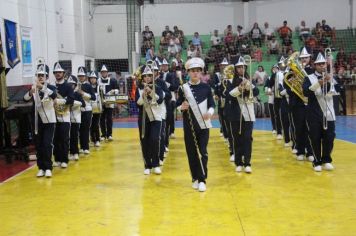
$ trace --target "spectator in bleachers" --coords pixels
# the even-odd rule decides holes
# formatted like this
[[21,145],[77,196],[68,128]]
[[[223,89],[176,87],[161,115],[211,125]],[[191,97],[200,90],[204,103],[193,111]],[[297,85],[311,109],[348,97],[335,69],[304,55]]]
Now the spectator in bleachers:
[[226,47],[233,46],[234,44],[234,38],[231,32],[230,32],[225,36],[224,40],[224,44],[225,42]]
[[145,26],[145,30],[142,33],[143,42],[148,41],[150,41],[153,45],[154,43],[154,36],[153,32],[149,29],[149,26]]
[[226,52],[228,61],[233,62],[233,61],[237,61],[240,55],[237,49],[235,48],[237,47],[231,46],[230,46],[226,48]]
[[224,31],[224,36],[226,36],[229,32],[233,34],[232,25],[228,25],[226,29]]
[[284,39],[286,37],[290,37],[292,36],[292,32],[291,27],[290,29],[287,25],[287,21],[286,20],[283,22],[283,26],[278,29],[278,32],[281,38]]
[[274,31],[271,27],[270,29],[268,22],[265,22],[264,25],[263,33],[264,39],[266,42],[271,40],[273,35]]
[[316,38],[319,41],[324,33],[324,31],[322,27],[321,26],[320,22],[317,22],[315,28],[314,28],[312,33]]
[[251,46],[248,38],[247,37],[243,37],[240,42],[239,51],[241,55],[250,55],[251,51]]
[[173,27],[174,31],[173,33],[175,37],[179,39],[180,43],[182,46],[183,48],[184,42],[184,32],[181,30],[177,28],[179,27],[175,26]]
[[200,37],[198,32],[195,32],[193,37],[192,39],[192,43],[201,54],[202,51],[202,41]]
[[305,40],[309,37],[311,33],[310,32],[310,28],[306,26],[306,24],[304,20],[302,20],[300,25],[299,32],[300,39],[304,42],[305,42]]
[[174,57],[175,57],[177,53],[179,53],[181,51],[181,47],[179,39],[177,38],[173,35],[172,35],[169,42],[168,49],[169,58]]
[[355,67],[356,65],[356,53],[355,52],[351,52],[348,60],[348,64],[349,64],[353,67]]
[[341,60],[339,59],[343,59],[343,61],[347,61],[347,56],[344,50],[344,48],[340,48],[340,49],[336,56],[336,60],[339,61]]
[[166,36],[162,36],[160,40],[160,52],[163,53],[163,51],[167,50],[168,48],[171,36],[171,35],[172,34],[168,33],[166,34],[164,35]]
[[197,48],[192,44],[191,43],[187,51],[187,57],[193,58],[191,57],[196,57],[197,53]]
[[290,37],[288,36],[287,36],[283,38],[282,41],[282,48],[283,54],[287,54],[288,50],[292,49],[292,45],[293,43]]
[[212,48],[213,47],[217,46],[221,44],[221,38],[218,34],[218,30],[214,30],[214,32],[210,39],[211,43]]
[[165,29],[162,33],[162,37],[166,37],[167,34],[173,35],[173,33],[169,28],[169,26],[165,26]]
[[313,36],[308,37],[305,42],[305,45],[309,50],[312,55],[315,55],[315,52],[319,49],[317,48],[318,46],[318,42],[315,36],[311,35]]
[[255,72],[253,76],[253,82],[258,85],[264,85],[265,83],[265,81],[268,77],[267,73],[265,71],[263,66],[261,65],[259,65],[257,70]]
[[154,47],[152,44],[151,47],[147,49],[145,56],[146,61],[151,60],[153,60],[155,56],[154,53]]
[[336,32],[335,34],[335,29],[330,27],[330,26],[326,24],[326,20],[324,19],[323,18],[321,26],[323,30],[326,37],[330,37],[333,43],[335,42]]
[[329,43],[329,42],[325,35],[322,35],[321,40],[320,38],[319,44],[322,48],[323,50],[328,47]]
[[267,46],[268,46],[268,52],[267,50],[268,55],[275,54],[275,55],[279,55],[281,50],[280,45],[278,40],[276,40],[275,36],[272,36],[271,42],[270,40]]
[[251,28],[250,35],[254,45],[258,42],[259,47],[263,46],[262,45],[261,38],[262,40],[262,32],[258,25],[259,24],[255,22],[252,29]]
[[239,48],[241,43],[245,38],[245,32],[242,26],[238,25],[237,27],[237,31],[235,40],[235,44],[237,48]]

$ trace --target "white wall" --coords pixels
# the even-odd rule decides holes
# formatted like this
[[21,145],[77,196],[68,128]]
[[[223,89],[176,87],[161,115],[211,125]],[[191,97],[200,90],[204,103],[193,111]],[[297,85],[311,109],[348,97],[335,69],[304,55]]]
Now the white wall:
[[235,31],[238,24],[245,26],[246,31],[250,29],[254,22],[258,22],[261,27],[265,21],[269,22],[271,27],[280,27],[285,18],[293,29],[298,26],[303,18],[311,28],[316,22],[326,18],[328,24],[340,29],[344,29],[348,27],[350,23],[350,9],[349,0],[258,0],[247,3],[238,2],[216,3],[207,3],[201,4],[197,3],[187,4],[145,4],[143,7],[143,26],[148,24],[156,36],[161,34],[164,29],[165,25],[169,25],[171,29],[175,24],[184,31],[186,35],[192,35],[196,30],[202,34],[208,34],[216,28],[221,32],[225,29],[227,24],[232,24]]
[[167,24],[172,29],[176,25],[183,30],[186,35],[192,35],[196,30],[201,34],[208,34],[217,28],[221,34],[228,24],[233,24],[235,29],[238,24],[243,24],[243,3],[239,2],[228,2],[226,3],[207,3],[201,4],[197,3],[185,4],[145,4],[143,7],[143,26],[148,25],[155,35],[159,37]]
[[[100,59],[119,59],[128,58],[127,41],[127,29],[126,10],[126,6],[122,5],[112,5],[108,6],[100,6],[95,9],[94,20],[93,18],[94,24],[95,58]],[[110,25],[112,28],[112,32],[107,32],[107,29]]]
[[304,19],[309,27],[315,27],[315,23],[325,19],[329,25],[338,29],[344,29],[348,27],[350,22],[350,9],[349,0],[273,0],[268,0],[264,1],[256,1],[250,2],[250,10],[255,12],[255,17],[250,17],[249,25],[251,26],[254,22],[258,22],[260,25],[267,21],[273,27],[277,27],[282,26],[283,20],[287,20],[289,25],[294,29],[295,27],[300,25],[300,21]]

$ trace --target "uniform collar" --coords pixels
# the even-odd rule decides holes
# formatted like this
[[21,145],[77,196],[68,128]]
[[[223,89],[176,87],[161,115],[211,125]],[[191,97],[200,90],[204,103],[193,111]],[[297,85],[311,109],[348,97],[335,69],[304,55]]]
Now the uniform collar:
[[321,74],[316,71],[313,73],[318,77],[323,75]]
[[56,79],[56,84],[63,84],[65,82],[64,77],[63,79],[59,81],[57,80]]
[[189,80],[188,83],[191,85],[196,85],[200,84],[201,81],[199,79],[199,81],[195,83],[191,83],[193,82]]

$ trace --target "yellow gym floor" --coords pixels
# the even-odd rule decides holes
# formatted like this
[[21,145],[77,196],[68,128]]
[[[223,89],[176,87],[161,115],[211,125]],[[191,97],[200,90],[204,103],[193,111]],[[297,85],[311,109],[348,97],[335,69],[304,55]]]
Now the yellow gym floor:
[[34,167],[0,185],[0,235],[148,235],[322,235],[356,235],[356,144],[344,141],[336,140],[333,154],[335,170],[331,172],[324,171],[320,173],[313,172],[310,162],[300,162],[296,161],[289,148],[284,148],[282,142],[277,142],[271,132],[263,131],[254,131],[254,137],[252,163],[253,174],[236,173],[234,164],[230,162],[226,144],[219,135],[219,129],[212,129],[210,134],[207,191],[203,194],[191,188],[191,180],[184,146],[182,129],[176,129],[176,139],[171,140],[170,151],[163,168],[162,175],[143,176],[143,164],[138,137],[138,129],[115,129],[113,142],[102,143],[101,147],[96,150],[92,147],[90,156],[81,158],[79,162],[71,162],[68,169],[54,169],[53,179],[35,178],[38,168]]

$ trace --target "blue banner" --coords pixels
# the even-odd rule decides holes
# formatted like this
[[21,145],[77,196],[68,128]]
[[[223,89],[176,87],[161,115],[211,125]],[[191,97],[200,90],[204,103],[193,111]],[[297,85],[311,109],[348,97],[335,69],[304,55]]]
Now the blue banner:
[[13,68],[20,62],[18,45],[16,23],[13,22],[8,20],[4,20],[5,28],[5,35],[6,51],[7,55],[8,63],[11,68]]

